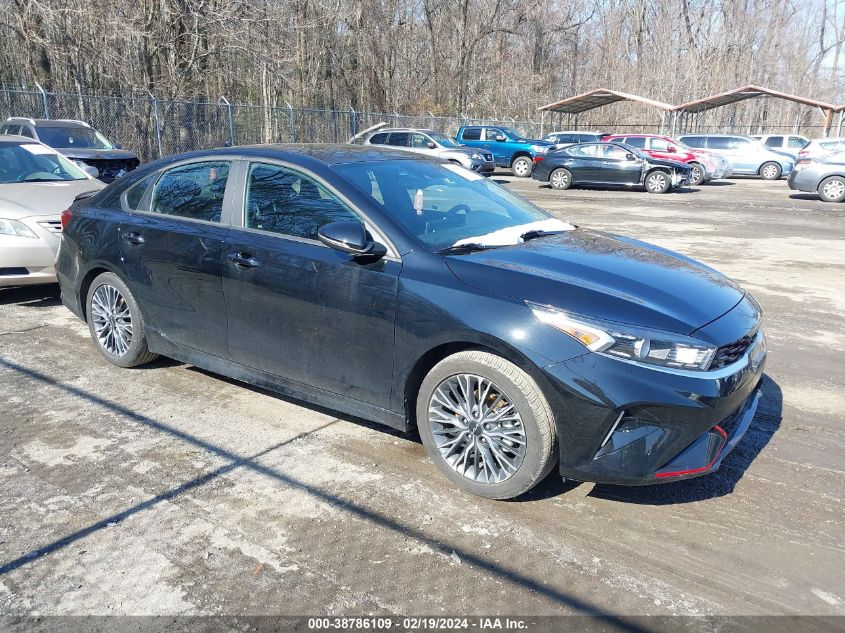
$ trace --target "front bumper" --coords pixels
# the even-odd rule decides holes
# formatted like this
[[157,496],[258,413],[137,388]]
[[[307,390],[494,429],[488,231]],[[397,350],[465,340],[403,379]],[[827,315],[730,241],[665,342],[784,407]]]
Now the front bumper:
[[760,335],[742,357],[728,367],[706,372],[655,369],[591,353],[543,368],[542,381],[548,387],[545,391],[554,410],[560,450],[560,475],[575,480],[627,485],[662,483],[704,475],[718,469],[723,459],[738,443],[748,428],[756,411],[765,362],[765,340]]
[[38,237],[34,238],[4,235],[0,236],[0,287],[31,285],[57,282],[54,264],[61,237],[55,231],[55,224],[59,220],[54,216],[36,216],[20,220]]

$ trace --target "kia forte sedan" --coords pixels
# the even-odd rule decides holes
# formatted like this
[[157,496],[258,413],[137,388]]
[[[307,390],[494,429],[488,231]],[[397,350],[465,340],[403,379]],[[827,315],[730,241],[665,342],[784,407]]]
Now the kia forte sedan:
[[554,469],[568,479],[627,484],[666,482],[711,473],[745,433],[756,411],[766,352],[760,308],[751,296],[717,271],[666,249],[563,222],[492,181],[462,167],[402,151],[363,146],[283,145],[232,148],[181,155],[144,166],[94,196],[78,201],[63,214],[64,234],[57,265],[64,304],[87,323],[95,346],[111,364],[135,367],[161,355],[405,431],[416,427],[433,462],[454,484],[484,497],[504,499],[524,494]]

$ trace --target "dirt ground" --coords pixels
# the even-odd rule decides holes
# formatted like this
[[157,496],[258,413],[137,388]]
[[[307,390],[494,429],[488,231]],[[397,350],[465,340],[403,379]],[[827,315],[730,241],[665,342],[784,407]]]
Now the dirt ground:
[[765,309],[770,352],[762,404],[749,433],[714,476],[644,489],[564,483],[553,473],[530,497],[512,502],[487,501],[456,490],[432,467],[418,439],[239,384],[176,362],[162,360],[144,369],[121,370],[108,365],[95,351],[85,326],[60,305],[56,286],[0,291],[0,614],[604,614],[845,614],[845,512],[845,207],[790,192],[785,183],[735,179],[661,197],[640,192],[581,190],[556,192],[528,180],[497,177],[557,215],[578,224],[634,236],[691,255],[732,276],[752,292]]

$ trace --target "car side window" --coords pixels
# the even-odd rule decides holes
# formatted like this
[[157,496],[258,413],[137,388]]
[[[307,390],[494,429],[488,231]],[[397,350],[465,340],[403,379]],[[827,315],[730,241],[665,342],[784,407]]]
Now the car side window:
[[123,195],[124,208],[132,211],[140,209],[142,200],[146,192],[155,179],[156,174],[151,174],[129,187]]
[[387,140],[388,133],[377,133],[372,136],[369,140],[369,144],[385,144]]
[[394,132],[390,133],[387,144],[393,146],[408,147],[409,145],[410,134],[406,132]]
[[572,155],[588,157],[592,158],[602,156],[603,154],[603,146],[598,144],[590,144],[586,145],[581,145],[570,149]]
[[782,147],[783,143],[783,136],[770,136],[765,140],[765,145],[769,147],[776,148]]
[[12,135],[18,135],[20,131],[21,125],[12,125],[10,124],[3,127],[2,133]]
[[496,128],[485,128],[485,140],[490,141],[496,141],[497,137],[504,136],[503,132]]
[[[694,148],[705,148],[705,138],[698,136],[691,136],[689,137],[683,137],[679,140],[684,144]],[[709,146],[715,148],[715,146],[711,145]]]
[[332,222],[343,221],[362,222],[361,218],[344,203],[314,179],[293,169],[277,165],[254,163],[250,168],[247,187],[244,223],[245,227],[301,238],[317,240],[319,227]]
[[646,145],[646,139],[642,137],[629,137],[622,141],[629,145],[640,149],[644,149]]
[[30,130],[30,128],[22,124],[19,134],[22,136],[35,139],[34,133]]
[[462,139],[465,140],[481,140],[481,128],[477,127],[468,127],[463,130]]
[[428,143],[432,141],[426,135],[419,133],[413,133],[411,137],[411,147],[417,148],[428,149]]
[[707,144],[709,149],[730,149],[734,147],[733,140],[735,140],[730,137],[719,137],[710,137]]
[[153,213],[213,222],[220,222],[222,213],[224,195],[230,167],[228,162],[216,161],[212,162],[195,163],[174,168],[163,172],[155,186],[151,208]]
[[665,139],[657,138],[650,138],[649,141],[649,149],[656,151],[667,151],[670,145]]
[[808,141],[802,137],[790,136],[788,140],[788,147],[793,148],[800,149],[804,147],[808,144]]

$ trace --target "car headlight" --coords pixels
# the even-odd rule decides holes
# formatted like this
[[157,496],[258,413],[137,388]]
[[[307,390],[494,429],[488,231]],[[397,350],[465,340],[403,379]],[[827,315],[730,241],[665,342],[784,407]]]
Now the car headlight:
[[476,160],[484,160],[484,156],[478,153],[474,153],[470,155],[470,158]]
[[0,235],[7,235],[31,238],[39,238],[36,234],[24,224],[18,220],[6,219],[0,218]]
[[546,146],[536,145],[531,145],[530,148],[533,152],[540,154],[544,154],[548,152],[550,147]]
[[589,350],[597,353],[642,364],[697,371],[706,371],[710,364],[716,351],[716,347],[682,335],[619,324],[606,323],[573,315],[555,308],[526,301],[533,313],[540,321],[553,327],[576,339]]

